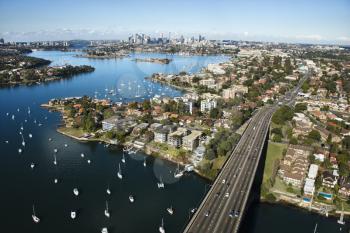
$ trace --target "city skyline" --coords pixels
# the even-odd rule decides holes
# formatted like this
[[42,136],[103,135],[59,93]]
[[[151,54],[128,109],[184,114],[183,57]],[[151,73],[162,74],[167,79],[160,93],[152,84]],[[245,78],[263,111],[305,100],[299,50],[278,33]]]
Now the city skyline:
[[232,2],[228,1],[215,2],[211,1],[197,1],[169,2],[165,4],[161,1],[155,0],[144,3],[140,1],[124,2],[104,0],[100,2],[92,1],[77,1],[73,3],[65,1],[47,3],[41,0],[33,0],[29,3],[18,0],[8,2],[0,1],[1,15],[0,36],[7,41],[65,40],[76,39],[127,39],[132,33],[145,33],[153,36],[168,35],[169,31],[174,36],[192,37],[202,33],[209,39],[223,39],[299,43],[335,44],[344,45],[350,45],[350,30],[346,24],[350,19],[350,1],[287,1],[280,2],[271,0],[262,2],[258,1],[251,1],[247,2],[239,1]]

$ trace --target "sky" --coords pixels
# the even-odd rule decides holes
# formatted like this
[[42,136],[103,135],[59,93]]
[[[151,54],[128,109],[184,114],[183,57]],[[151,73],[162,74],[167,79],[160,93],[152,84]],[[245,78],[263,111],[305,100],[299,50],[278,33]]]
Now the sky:
[[144,33],[154,36],[167,35],[170,31],[172,36],[184,35],[186,37],[202,35],[209,39],[222,39],[301,43],[326,43],[350,45],[350,0],[7,0],[0,0],[0,38],[3,37],[7,41],[67,40],[72,39],[125,39],[133,33]]

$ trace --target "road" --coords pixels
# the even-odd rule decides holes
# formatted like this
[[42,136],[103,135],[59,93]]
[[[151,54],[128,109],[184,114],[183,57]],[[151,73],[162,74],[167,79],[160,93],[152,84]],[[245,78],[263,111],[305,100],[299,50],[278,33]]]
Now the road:
[[237,145],[227,161],[196,212],[185,229],[183,233],[237,233],[244,214],[246,205],[255,175],[260,159],[268,131],[272,115],[279,105],[287,105],[292,106],[296,96],[302,85],[310,75],[307,73],[299,82],[296,87],[281,98],[272,106],[267,106],[262,108],[252,117],[250,122]]

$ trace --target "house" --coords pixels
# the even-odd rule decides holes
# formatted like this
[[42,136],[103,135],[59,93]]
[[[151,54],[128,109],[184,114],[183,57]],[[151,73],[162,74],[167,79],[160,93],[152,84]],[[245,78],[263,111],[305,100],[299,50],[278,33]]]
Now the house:
[[322,175],[322,185],[326,187],[333,188],[335,188],[333,187],[337,184],[337,180],[338,181],[336,176],[334,175],[329,171],[324,171]]
[[303,189],[304,191],[304,195],[308,195],[313,196],[315,189],[315,181],[314,179],[306,178],[305,180],[304,189]]
[[217,101],[214,99],[204,99],[206,100],[202,100],[201,103],[201,112],[208,112],[213,109],[217,107]]
[[318,167],[319,169],[318,165],[314,164],[311,164],[309,170],[308,174],[308,178],[312,179],[316,179],[318,170]]
[[285,156],[281,162],[280,167],[278,173],[283,180],[287,183],[300,188],[304,181],[307,171],[309,164],[308,160],[308,156],[313,149],[308,147],[303,146],[293,145],[289,145]]
[[169,131],[165,128],[161,127],[162,128],[158,128],[154,130],[154,140],[155,142],[164,143],[168,140],[167,139]]
[[167,143],[172,146],[176,147],[177,148],[181,146],[182,144],[182,138],[187,135],[188,131],[186,128],[180,127],[176,130],[176,131],[169,134],[168,137]]
[[236,96],[241,95],[248,93],[248,87],[241,85],[235,85],[230,88],[226,89],[223,90],[222,97],[225,99],[235,98]]
[[338,191],[338,194],[343,197],[347,198],[350,197],[350,182],[347,182],[343,184]]
[[202,134],[202,132],[201,131],[193,130],[192,129],[191,134],[188,135],[183,137],[182,141],[183,141],[182,147],[186,150],[193,151],[199,144],[199,138]]
[[102,130],[105,131],[109,131],[116,127],[117,124],[120,119],[120,117],[118,116],[114,116],[112,117],[111,117],[102,121]]

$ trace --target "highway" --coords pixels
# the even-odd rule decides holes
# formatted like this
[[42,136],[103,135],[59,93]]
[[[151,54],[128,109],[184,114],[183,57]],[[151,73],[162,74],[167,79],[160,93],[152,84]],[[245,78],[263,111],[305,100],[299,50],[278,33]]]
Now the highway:
[[278,105],[286,105],[293,106],[294,100],[302,85],[309,76],[307,72],[299,82],[297,86],[277,101],[274,105],[261,108],[252,118],[236,147],[230,156],[196,212],[194,214],[183,233],[237,233],[244,214],[246,205],[262,152],[268,132],[271,118]]
[[237,232],[241,217],[245,207],[258,163],[268,130],[270,121],[274,108],[268,107],[262,109],[254,115],[246,130],[242,136],[238,144],[215,181],[201,205],[196,212],[187,226],[184,232],[188,233],[201,232]]

